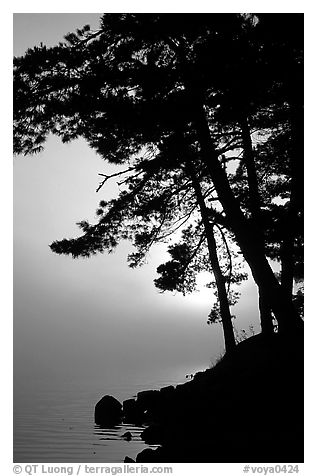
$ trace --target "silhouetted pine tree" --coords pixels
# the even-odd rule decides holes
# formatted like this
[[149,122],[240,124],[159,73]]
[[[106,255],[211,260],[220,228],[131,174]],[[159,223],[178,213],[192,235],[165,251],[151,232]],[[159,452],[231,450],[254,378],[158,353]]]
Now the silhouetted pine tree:
[[[281,332],[297,329],[302,324],[293,305],[289,284],[294,274],[294,255],[296,236],[292,223],[302,212],[302,14],[255,15],[222,14],[104,14],[99,32],[90,32],[87,28],[68,35],[67,42],[54,48],[41,47],[28,51],[24,57],[15,59],[15,153],[32,153],[40,150],[48,133],[52,132],[60,136],[65,142],[81,136],[110,163],[128,164],[132,157],[146,152],[154,155],[152,160],[139,160],[139,179],[134,178],[133,189],[120,196],[122,209],[133,196],[136,201],[146,183],[161,188],[163,170],[171,177],[171,171],[180,170],[188,161],[184,154],[171,153],[171,140],[180,135],[193,146],[198,155],[194,165],[196,176],[202,169],[213,185],[221,208],[214,211],[234,235],[259,287],[260,301],[268,312],[273,311]],[[289,198],[287,203],[289,232],[283,239],[283,277],[280,284],[267,260],[266,231],[262,226],[263,204],[259,186],[258,170],[251,137],[255,125],[264,134],[272,125],[271,118],[280,109],[285,117],[282,127],[290,125],[289,150]],[[83,237],[54,243],[53,250],[84,256],[115,244],[120,235],[120,207],[113,211],[113,225],[107,223],[107,233],[102,236],[102,227],[95,228],[82,222]],[[237,158],[245,169],[246,184],[238,193],[235,172],[227,169],[228,150],[242,148],[243,153]],[[272,229],[278,227],[271,214],[266,213]],[[121,235],[135,236],[135,231],[128,228]],[[168,152],[162,161],[162,152],[167,148]],[[167,166],[163,162],[169,157],[171,161]]]

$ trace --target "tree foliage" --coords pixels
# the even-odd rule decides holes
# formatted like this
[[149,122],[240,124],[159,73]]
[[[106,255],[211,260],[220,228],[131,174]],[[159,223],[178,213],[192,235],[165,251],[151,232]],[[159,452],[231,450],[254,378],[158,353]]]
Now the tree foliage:
[[[237,243],[250,267],[260,294],[277,318],[282,329],[298,321],[291,300],[293,281],[302,266],[302,218],[303,214],[302,151],[302,14],[103,14],[98,32],[92,32],[86,27],[66,36],[66,41],[53,48],[40,47],[28,51],[24,57],[15,59],[15,108],[14,148],[16,153],[30,154],[40,151],[49,132],[59,135],[64,143],[82,136],[105,160],[128,168],[120,170],[122,190],[118,198],[107,203],[101,202],[97,212],[98,222],[92,225],[84,221],[79,224],[83,234],[78,238],[60,240],[51,245],[53,251],[78,257],[113,249],[121,239],[131,239],[137,251],[129,257],[131,267],[142,263],[150,246],[184,229],[182,241],[169,247],[172,260],[161,267],[157,284],[168,289],[190,290],[194,285],[194,273],[208,266],[203,253],[196,251],[206,229],[206,220],[201,231],[199,217],[191,226],[195,227],[195,237],[186,235],[186,227],[198,209],[187,164],[191,162],[207,205],[208,221],[224,227]],[[280,284],[276,279],[266,257],[280,260],[282,267]],[[100,189],[110,177],[104,176]]]

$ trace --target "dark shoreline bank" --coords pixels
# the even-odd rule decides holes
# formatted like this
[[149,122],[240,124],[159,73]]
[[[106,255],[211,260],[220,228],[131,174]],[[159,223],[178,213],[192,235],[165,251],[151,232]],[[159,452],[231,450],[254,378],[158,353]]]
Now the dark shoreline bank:
[[[303,335],[282,337],[277,334],[268,339],[258,334],[240,343],[233,355],[226,355],[212,368],[196,374],[192,380],[180,385],[164,387],[159,390],[150,390],[137,393],[137,398],[124,401],[123,405],[112,397],[107,396],[97,403],[95,410],[95,422],[103,426],[110,426],[122,422],[146,426],[141,438],[148,444],[159,445],[157,449],[147,448],[137,455],[136,462],[211,462],[245,462],[298,463],[303,462],[304,455],[303,442]],[[132,462],[131,458],[127,457],[126,461]]]

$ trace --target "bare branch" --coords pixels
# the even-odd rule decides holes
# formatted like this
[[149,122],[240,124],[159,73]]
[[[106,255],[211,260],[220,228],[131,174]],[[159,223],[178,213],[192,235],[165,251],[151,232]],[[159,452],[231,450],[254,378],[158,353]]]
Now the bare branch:
[[[189,219],[192,214],[197,207],[197,204],[195,204],[195,206],[191,208],[191,209],[188,213],[184,215],[173,223],[170,228],[168,232],[166,234],[159,236],[157,240],[160,241],[166,238],[171,235],[176,231],[182,227]],[[176,223],[180,223],[176,226],[175,228]]]
[[206,238],[206,234],[207,233],[203,232],[200,237],[199,241],[196,247],[189,258],[183,270],[183,276],[185,275],[186,271],[190,264],[197,254],[202,244]]
[[119,172],[112,174],[108,175],[100,173],[97,174],[105,178],[100,183],[97,189],[96,188],[96,193],[99,191],[108,180],[114,177],[119,176],[132,171],[135,170],[135,167],[129,167],[129,168]]
[[[228,143],[219,149],[218,150],[217,148],[215,152],[219,155],[223,154],[231,150],[233,150],[237,148],[241,148],[242,144],[240,139],[235,138],[237,137],[233,137]],[[229,157],[228,160],[231,160],[231,157]]]

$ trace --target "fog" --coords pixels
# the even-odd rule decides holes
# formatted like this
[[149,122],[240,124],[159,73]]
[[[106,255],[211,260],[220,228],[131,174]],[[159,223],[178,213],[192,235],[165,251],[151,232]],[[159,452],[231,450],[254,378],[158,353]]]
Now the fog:
[[[15,378],[18,383],[28,385],[48,374],[53,381],[60,379],[78,379],[107,378],[123,380],[128,376],[145,374],[161,375],[173,368],[184,368],[184,372],[206,367],[223,352],[223,339],[220,325],[207,326],[207,317],[214,301],[212,291],[201,286],[199,293],[185,297],[178,294],[160,293],[154,287],[153,280],[156,275],[156,267],[168,257],[164,245],[154,247],[148,258],[148,263],[140,269],[131,270],[125,261],[131,245],[122,243],[115,253],[75,260],[69,257],[54,255],[48,245],[56,239],[76,237],[80,232],[75,222],[85,219],[93,222],[99,201],[115,195],[118,189],[115,179],[96,193],[99,180],[98,173],[106,173],[110,167],[81,140],[65,145],[55,137],[50,137],[43,152],[33,157],[14,157],[14,344]],[[15,54],[20,55],[29,47],[42,42],[49,45],[59,42],[65,33],[90,22],[95,29],[99,15],[87,14],[15,14]],[[234,326],[248,330],[250,323],[258,330],[258,323],[255,287],[250,281],[241,286],[243,296],[233,311],[237,316]]]

